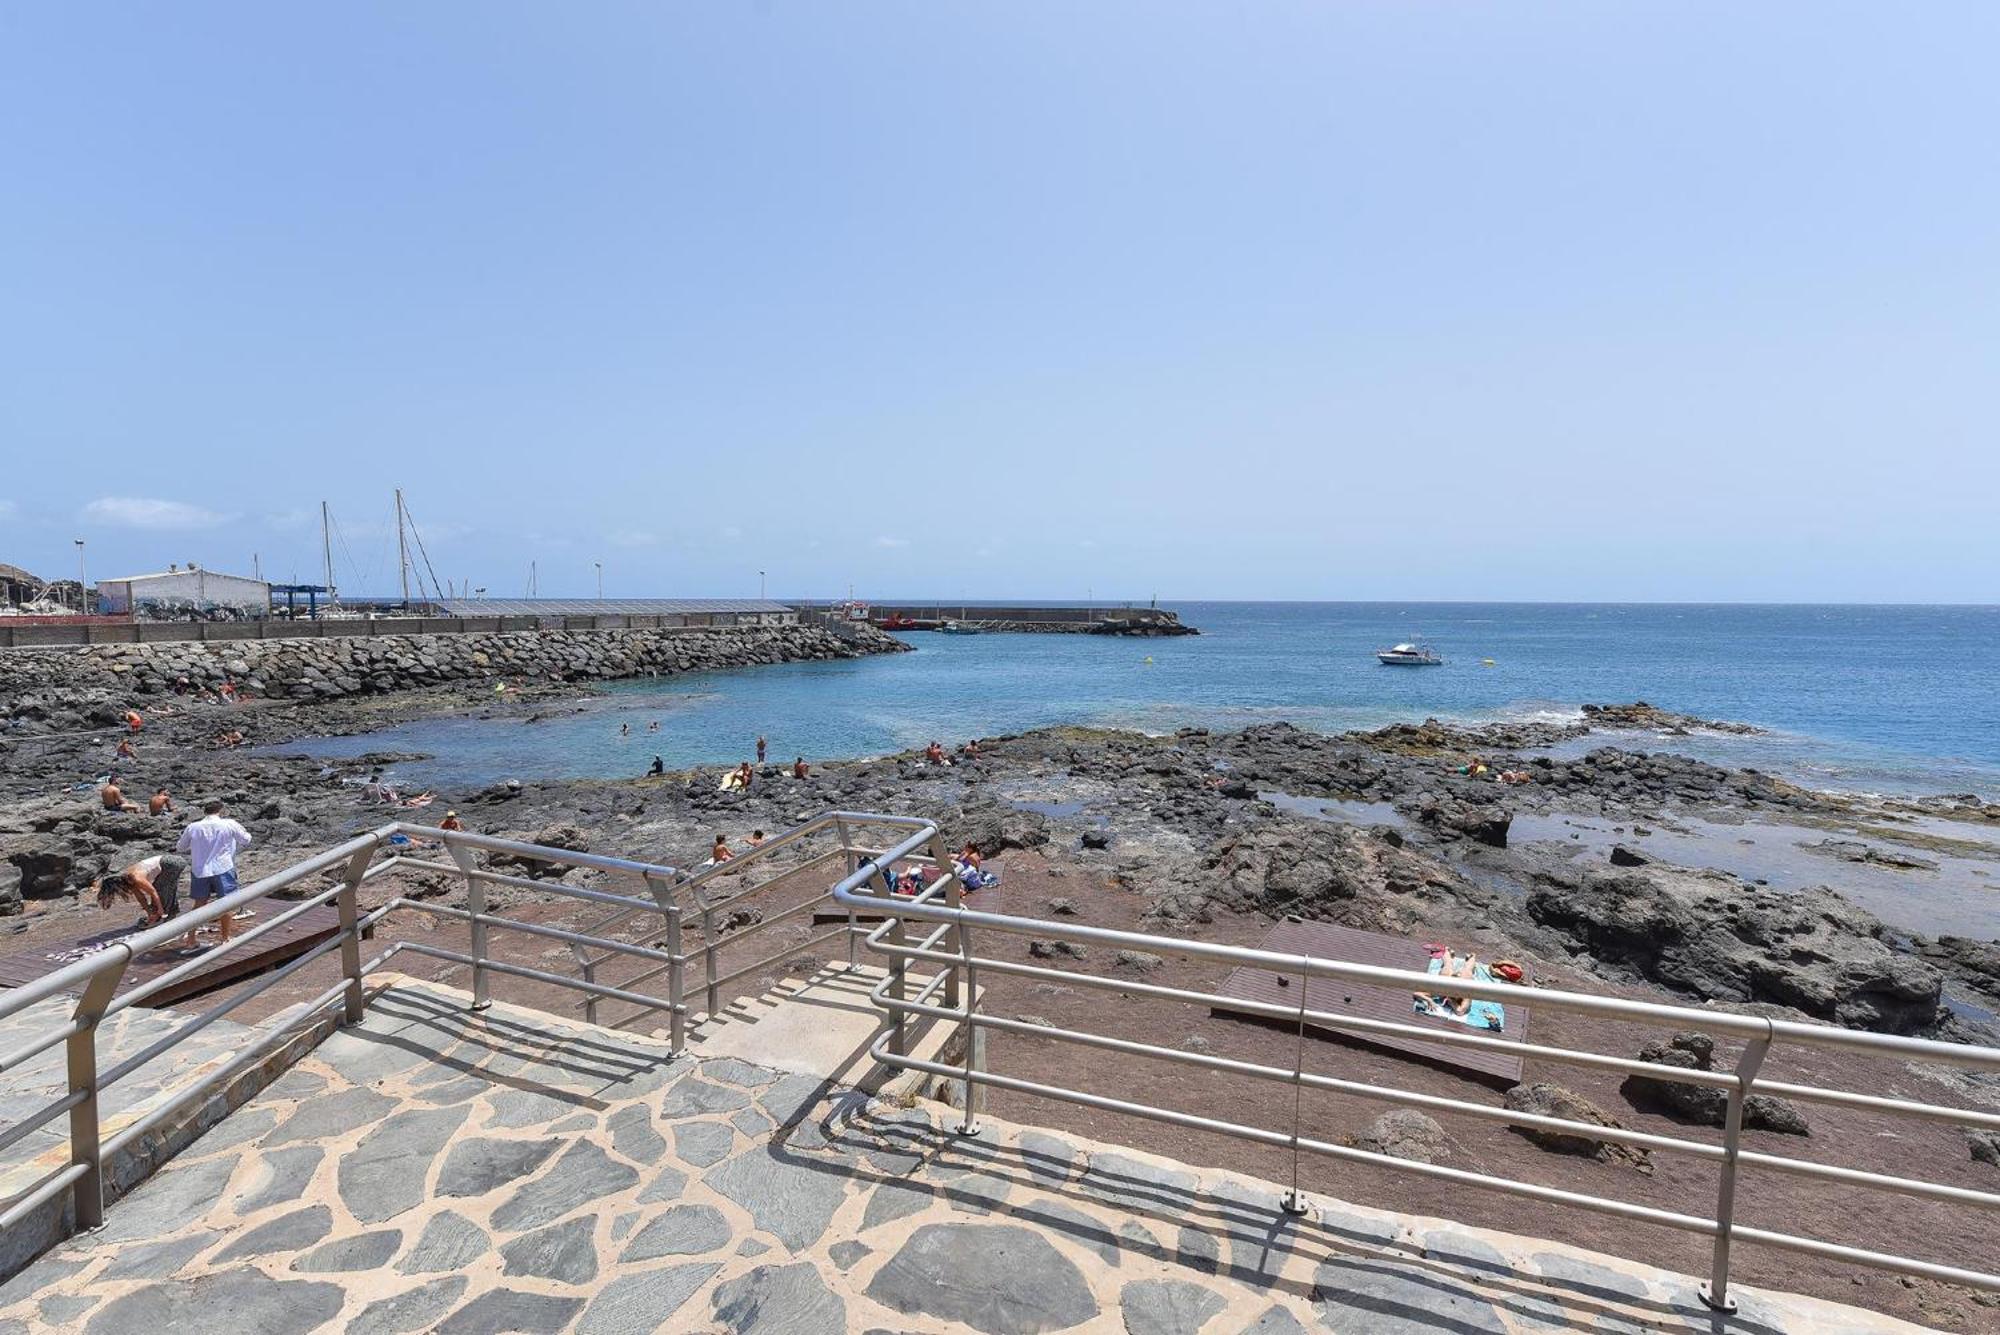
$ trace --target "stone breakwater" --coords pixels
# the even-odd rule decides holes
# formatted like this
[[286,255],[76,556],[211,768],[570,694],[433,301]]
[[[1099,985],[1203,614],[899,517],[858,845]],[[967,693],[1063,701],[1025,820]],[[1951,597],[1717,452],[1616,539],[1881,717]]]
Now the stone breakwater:
[[399,635],[379,637],[92,646],[78,649],[0,651],[0,730],[41,730],[116,723],[121,710],[173,692],[183,677],[192,687],[212,689],[232,679],[250,695],[297,700],[328,700],[478,680],[592,681],[801,661],[843,659],[908,649],[893,637],[867,626],[784,625],[730,628],[512,632],[465,635]]

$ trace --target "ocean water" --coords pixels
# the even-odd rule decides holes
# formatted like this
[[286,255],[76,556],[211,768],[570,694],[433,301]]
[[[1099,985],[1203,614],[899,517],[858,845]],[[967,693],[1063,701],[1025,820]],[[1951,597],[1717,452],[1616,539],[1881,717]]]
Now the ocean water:
[[[906,636],[915,653],[618,683],[582,712],[534,722],[448,718],[280,748],[335,758],[377,749],[423,752],[434,758],[398,768],[408,781],[475,785],[506,777],[609,777],[640,773],[657,753],[671,769],[748,759],[756,735],[769,737],[771,760],[850,758],[1055,724],[1089,724],[1162,732],[1189,725],[1229,728],[1278,720],[1330,732],[1433,717],[1453,721],[1576,717],[1581,703],[1645,700],[1667,709],[1768,727],[1768,737],[1618,738],[1619,744],[1765,768],[1817,787],[1896,793],[1974,792],[2000,799],[2000,607],[1272,603],[1168,603],[1203,635],[1161,641],[1066,635]],[[1374,650],[1419,634],[1448,660],[1444,667],[1406,670],[1378,665]]]

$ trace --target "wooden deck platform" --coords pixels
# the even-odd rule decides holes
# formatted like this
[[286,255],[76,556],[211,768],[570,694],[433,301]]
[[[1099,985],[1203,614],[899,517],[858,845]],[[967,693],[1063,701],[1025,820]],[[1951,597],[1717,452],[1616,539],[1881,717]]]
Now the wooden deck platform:
[[[1421,942],[1324,923],[1288,920],[1277,925],[1259,945],[1260,950],[1422,972],[1430,959]],[[1486,1079],[1512,1084],[1520,1081],[1523,1063],[1518,1055],[1465,1045],[1434,1043],[1399,1035],[1367,1034],[1308,1024],[1312,1036],[1363,1044],[1407,1055]],[[1411,989],[1392,989],[1317,977],[1307,983],[1306,1009],[1336,1014],[1348,1012],[1360,1018],[1407,1023],[1448,1032],[1475,1032],[1456,1022],[1413,1013]],[[1300,1005],[1298,977],[1245,967],[1232,970],[1218,990],[1223,995],[1296,1009]],[[1524,1041],[1529,1037],[1529,1006],[1511,1001],[1504,1004],[1505,1026],[1499,1037]],[[1273,1024],[1283,1022],[1217,1006],[1212,1013]]]
[[[204,966],[140,1003],[148,1007],[164,1007],[288,961],[338,932],[338,910],[330,905],[316,906],[242,948],[225,953],[210,948],[214,928],[207,929],[201,939],[206,949],[202,955],[184,953],[176,946],[157,948],[132,960],[121,978],[117,992],[124,993],[198,957]],[[141,931],[127,919],[127,925],[55,941],[0,957],[0,987],[19,987],[54,971],[93,951],[102,949]],[[292,906],[269,900],[257,907],[264,916],[274,916]],[[239,933],[258,923],[258,918],[236,922]]]

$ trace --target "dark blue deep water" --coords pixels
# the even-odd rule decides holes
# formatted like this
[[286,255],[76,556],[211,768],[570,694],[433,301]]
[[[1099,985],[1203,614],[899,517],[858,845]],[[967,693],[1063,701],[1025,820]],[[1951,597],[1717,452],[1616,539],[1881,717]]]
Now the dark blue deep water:
[[[431,783],[482,783],[501,777],[632,775],[659,753],[671,769],[746,759],[759,732],[770,737],[772,760],[848,758],[1065,722],[1166,732],[1185,725],[1232,727],[1281,719],[1332,732],[1409,719],[1573,718],[1580,703],[1646,700],[1667,709],[1766,726],[1768,738],[1620,739],[1620,744],[1673,749],[1775,770],[1816,786],[1875,791],[2000,793],[2000,607],[1659,605],[1170,603],[1205,634],[1176,640],[1130,640],[1064,635],[907,636],[918,652],[843,663],[793,665],[615,685],[592,709],[543,721],[444,719],[307,745],[324,757],[387,749],[432,753],[434,760],[402,767],[408,777]],[[1418,633],[1449,660],[1443,668],[1395,669],[1377,665],[1373,650]]]

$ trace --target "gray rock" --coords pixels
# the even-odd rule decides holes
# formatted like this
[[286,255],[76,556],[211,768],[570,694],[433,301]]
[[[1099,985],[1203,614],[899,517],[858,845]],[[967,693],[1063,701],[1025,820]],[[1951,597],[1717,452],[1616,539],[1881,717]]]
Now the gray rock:
[[748,1210],[758,1228],[770,1233],[793,1252],[800,1252],[820,1239],[843,1198],[847,1179],[845,1174],[785,1157],[783,1151],[769,1145],[754,1148],[712,1169],[704,1179],[705,1184]]
[[1121,1310],[1127,1335],[1196,1335],[1200,1327],[1226,1307],[1226,1301],[1218,1294],[1197,1284],[1180,1280],[1138,1280],[1126,1284],[1120,1294]]
[[[1687,1121],[1714,1126],[1726,1125],[1728,1094],[1716,1086],[1685,1083],[1667,1078],[1636,1074],[1626,1077],[1620,1092],[1635,1106],[1663,1111]],[[1649,1043],[1638,1052],[1639,1060],[1688,1070],[1713,1071],[1714,1040],[1702,1033],[1678,1033],[1665,1043]],[[1793,1104],[1775,1096],[1753,1093],[1744,1100],[1743,1117],[1744,1126],[1796,1135],[1809,1135],[1809,1123]]]
[[833,1244],[828,1250],[828,1256],[838,1270],[845,1272],[860,1260],[873,1253],[873,1249],[860,1242],[850,1239]]
[[272,1279],[253,1269],[240,1267],[187,1280],[150,1284],[102,1305],[87,1324],[88,1335],[131,1335],[135,1333],[210,1329],[222,1313],[231,1328],[266,1335],[304,1335],[333,1321],[344,1303],[344,1291],[336,1284]]
[[453,1143],[438,1175],[436,1194],[445,1197],[477,1196],[531,1174],[556,1151],[559,1143],[551,1139],[520,1140],[478,1137]]
[[621,1265],[673,1255],[697,1255],[719,1249],[730,1240],[730,1227],[720,1212],[706,1205],[691,1204],[674,1207],[651,1219],[634,1237],[620,1257]]
[[869,1297],[899,1313],[921,1314],[969,1326],[988,1335],[1031,1335],[1035,1332],[1065,1329],[1096,1317],[1099,1308],[1079,1270],[1038,1233],[1012,1225],[968,1223],[937,1223],[920,1226],[897,1253],[877,1271],[866,1291]]
[[400,1230],[391,1229],[365,1233],[350,1237],[334,1239],[292,1262],[291,1269],[303,1273],[336,1273],[375,1269],[386,1264],[401,1246],[402,1234]]
[[[1552,1083],[1518,1084],[1507,1091],[1503,1101],[1508,1110],[1613,1128],[1623,1128],[1621,1124],[1580,1095]],[[1650,1175],[1653,1160],[1648,1149],[1571,1132],[1524,1127],[1509,1128],[1546,1151],[1592,1158],[1605,1163],[1624,1163]]]
[[324,1148],[317,1146],[294,1146],[265,1152],[258,1162],[256,1172],[235,1207],[239,1215],[247,1215],[274,1205],[297,1201],[325,1156]]
[[935,1199],[934,1188],[924,1183],[898,1181],[884,1181],[874,1189],[864,1210],[860,1228],[864,1232],[885,1223],[914,1214],[930,1207]]
[[1018,1141],[1022,1164],[1037,1182],[1044,1185],[1061,1183],[1067,1180],[1074,1168],[1075,1147],[1066,1140],[1036,1130],[1024,1130],[1019,1134]]
[[491,1109],[487,1122],[488,1126],[501,1129],[520,1129],[545,1124],[574,1111],[577,1106],[573,1101],[536,1090],[524,1089],[504,1089],[494,1093],[488,1101]]
[[429,1220],[418,1240],[397,1266],[398,1271],[408,1274],[434,1273],[459,1270],[492,1249],[491,1240],[479,1226],[450,1210],[442,1210]]
[[725,1330],[743,1335],[817,1335],[846,1330],[845,1302],[829,1289],[812,1263],[803,1262],[783,1267],[761,1267],[716,1288],[713,1298],[715,1317]]
[[417,1205],[424,1199],[430,1165],[452,1133],[466,1119],[466,1107],[430,1110],[410,1109],[394,1114],[363,1138],[355,1150],[342,1157],[338,1167],[338,1185],[342,1201],[357,1220],[366,1223],[383,1222]]
[[682,1328],[672,1318],[721,1267],[716,1263],[696,1263],[622,1276],[605,1285],[584,1312],[575,1329],[575,1335],[645,1335]]
[[1423,1163],[1435,1163],[1449,1155],[1448,1139],[1442,1127],[1431,1117],[1414,1109],[1398,1108],[1379,1115],[1352,1140],[1355,1148]]
[[502,1246],[503,1274],[510,1276],[524,1275],[549,1279],[573,1285],[586,1283],[596,1277],[598,1265],[594,1236],[596,1218],[584,1215],[519,1237]]
[[[758,1102],[778,1126],[791,1125],[801,1120],[830,1089],[829,1083],[809,1075],[789,1074],[758,1096]],[[744,1127],[746,1134],[758,1134]]]
[[761,1136],[773,1130],[776,1124],[761,1112],[753,1108],[737,1113],[728,1120],[746,1136],[755,1137]]
[[42,1322],[57,1330],[74,1329],[80,1317],[99,1302],[99,1296],[95,1294],[76,1296],[51,1295],[42,1299],[38,1305],[38,1314]]
[[1459,1335],[1505,1335],[1506,1329],[1495,1306],[1467,1287],[1441,1282],[1435,1272],[1395,1263],[1330,1259],[1317,1268],[1314,1285],[1314,1311],[1321,1323],[1334,1330],[1366,1330],[1371,1335],[1433,1335],[1441,1329]]
[[135,1241],[151,1242],[176,1234],[192,1220],[203,1218],[223,1192],[237,1162],[236,1156],[229,1155],[187,1164],[170,1163],[129,1193],[106,1213],[105,1225],[95,1236],[99,1243]]
[[296,1250],[317,1243],[332,1231],[332,1213],[328,1206],[315,1205],[292,1212],[250,1230],[221,1251],[215,1259],[220,1262]]
[[136,1279],[154,1280],[165,1279],[177,1274],[189,1261],[225,1235],[218,1231],[203,1231],[191,1235],[164,1239],[154,1243],[118,1247],[114,1256],[97,1277],[100,1281]]
[[1257,1320],[1244,1328],[1240,1335],[1306,1335],[1306,1328],[1290,1311],[1280,1306],[1274,1305],[1259,1316]]
[[571,1146],[542,1176],[523,1185],[492,1213],[492,1226],[508,1232],[537,1228],[579,1207],[589,1205],[633,1185],[640,1176],[634,1168],[613,1159],[594,1143],[580,1142]]
[[660,1117],[670,1121],[709,1114],[731,1112],[748,1107],[752,1101],[752,1095],[741,1088],[713,1083],[691,1077],[680,1079],[665,1095],[660,1106]]
[[1219,1268],[1220,1250],[1218,1242],[1211,1234],[1195,1228],[1184,1226],[1179,1232],[1176,1254],[1176,1262],[1184,1268],[1206,1274],[1215,1274]]
[[518,1332],[524,1335],[553,1335],[564,1330],[584,1304],[581,1298],[555,1297],[506,1289],[495,1289],[482,1294],[455,1312],[436,1327],[437,1335],[500,1335]]
[[778,1081],[784,1073],[774,1069],[758,1066],[729,1057],[703,1059],[700,1065],[701,1074],[706,1078],[749,1089],[761,1089]]
[[399,1335],[428,1329],[455,1304],[467,1286],[468,1280],[463,1275],[452,1275],[425,1283],[405,1292],[373,1303],[362,1311],[346,1328],[344,1335]]
[[1168,1213],[1179,1213],[1187,1210],[1198,1189],[1198,1178],[1193,1172],[1153,1164],[1110,1151],[1093,1151],[1076,1185],[1087,1195],[1109,1204],[1129,1209],[1148,1209]]
[[638,1194],[637,1201],[641,1204],[653,1204],[665,1201],[676,1200],[684,1193],[687,1182],[687,1175],[676,1169],[669,1167],[661,1169],[651,1182]]
[[1966,1134],[1970,1156],[1972,1160],[2000,1168],[2000,1132],[1981,1130],[1967,1130]]
[[706,1168],[727,1157],[734,1147],[735,1132],[728,1124],[714,1122],[687,1122],[674,1127],[675,1151],[680,1159],[694,1166]]
[[1594,1299],[1626,1302],[1647,1297],[1650,1290],[1645,1282],[1629,1274],[1560,1253],[1538,1252],[1528,1258],[1535,1269],[1550,1283]]
[[1147,952],[1129,949],[1121,949],[1114,954],[1113,961],[1114,967],[1147,974],[1162,968],[1165,962],[1161,956]]
[[616,1153],[638,1164],[652,1165],[665,1153],[666,1143],[655,1127],[652,1110],[643,1103],[635,1103],[619,1110],[610,1117],[607,1123]]

